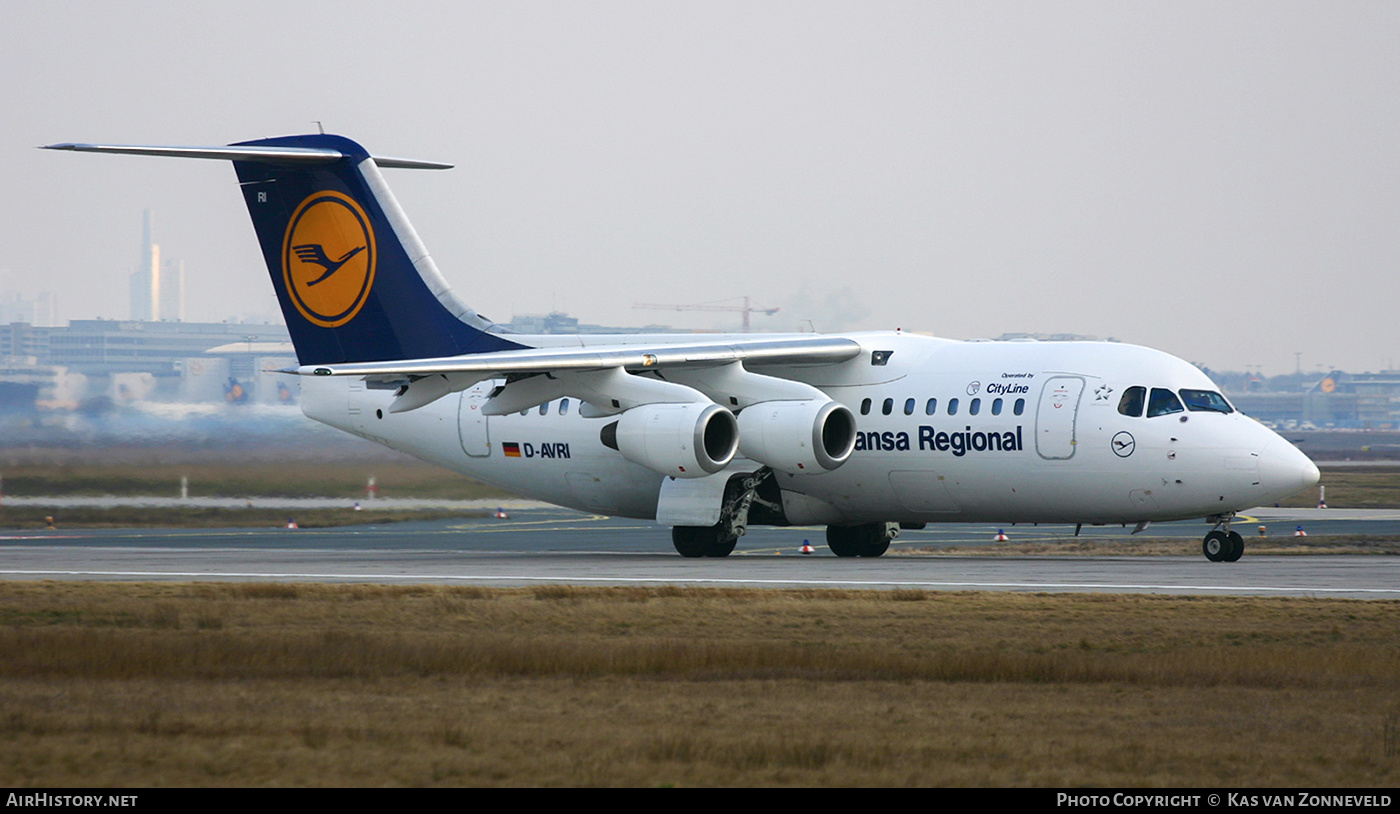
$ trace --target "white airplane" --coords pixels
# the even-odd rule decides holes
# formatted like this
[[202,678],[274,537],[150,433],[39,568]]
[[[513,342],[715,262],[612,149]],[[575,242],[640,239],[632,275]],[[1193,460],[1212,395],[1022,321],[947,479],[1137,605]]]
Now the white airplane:
[[267,139],[220,147],[55,144],[46,149],[232,160],[298,355],[303,411],[311,418],[525,496],[591,512],[655,520],[672,528],[673,545],[683,557],[727,556],[749,525],[825,525],[828,546],[837,556],[881,556],[900,529],[948,522],[1106,524],[1135,524],[1203,517],[1211,525],[1202,549],[1211,561],[1238,561],[1245,542],[1229,525],[1237,511],[1278,501],[1319,482],[1317,466],[1285,439],[1234,409],[1207,376],[1189,363],[1155,350],[1119,343],[957,341],[898,332],[772,335],[529,336],[510,333],[477,314],[451,291],[383,180],[380,168],[448,168],[436,163],[372,156],[344,137],[319,134]]

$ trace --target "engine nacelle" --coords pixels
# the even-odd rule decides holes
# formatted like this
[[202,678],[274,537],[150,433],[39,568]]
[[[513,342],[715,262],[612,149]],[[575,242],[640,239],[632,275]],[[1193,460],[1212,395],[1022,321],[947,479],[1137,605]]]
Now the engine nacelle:
[[770,401],[752,405],[741,411],[738,417],[741,450],[745,457],[765,464],[776,470],[791,473],[810,473],[836,469],[850,457],[856,442],[856,420],[848,408],[834,401],[813,400],[803,401]]
[[739,429],[737,421],[732,413],[715,403],[664,403],[644,405],[625,411],[619,421],[604,428],[602,442],[617,449],[626,459],[668,476],[680,478],[698,478],[723,470],[738,452]]

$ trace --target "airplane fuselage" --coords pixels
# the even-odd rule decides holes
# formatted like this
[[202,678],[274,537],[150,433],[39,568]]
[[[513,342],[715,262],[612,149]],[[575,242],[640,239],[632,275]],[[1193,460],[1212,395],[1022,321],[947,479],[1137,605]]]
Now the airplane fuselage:
[[[1125,393],[1141,387],[1144,403],[1153,391],[1219,392],[1199,369],[1165,353],[1126,344],[1079,342],[962,342],[905,333],[853,334],[863,352],[842,364],[793,368],[753,366],[754,372],[809,382],[857,416],[855,452],[837,470],[778,475],[786,523],[855,525],[864,522],[1134,523],[1221,515],[1281,499],[1315,482],[1316,472],[1297,449],[1265,427],[1240,413],[1184,407],[1157,415],[1123,409]],[[585,418],[579,400],[564,398],[506,416],[485,416],[481,410],[496,383],[490,380],[411,412],[389,413],[392,391],[368,389],[363,381],[342,378],[304,378],[303,408],[308,416],[516,493],[587,511],[653,519],[668,478],[628,460],[599,439],[609,417]],[[761,465],[740,457],[710,479],[755,470]],[[616,346],[620,337],[575,337],[570,342]],[[652,346],[666,338],[645,337]]]

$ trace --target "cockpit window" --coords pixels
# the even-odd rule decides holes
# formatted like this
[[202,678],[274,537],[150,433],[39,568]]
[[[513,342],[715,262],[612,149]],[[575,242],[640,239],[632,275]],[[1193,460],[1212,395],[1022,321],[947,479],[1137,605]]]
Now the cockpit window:
[[1118,406],[1118,411],[1125,416],[1136,417],[1142,417],[1146,394],[1146,388],[1141,386],[1133,386],[1124,391]]
[[1153,388],[1150,395],[1147,412],[1148,418],[1185,411],[1176,394],[1169,390],[1161,388]]
[[1213,391],[1184,389],[1179,392],[1188,410],[1195,412],[1210,411],[1225,413],[1232,413],[1233,409],[1221,394]]

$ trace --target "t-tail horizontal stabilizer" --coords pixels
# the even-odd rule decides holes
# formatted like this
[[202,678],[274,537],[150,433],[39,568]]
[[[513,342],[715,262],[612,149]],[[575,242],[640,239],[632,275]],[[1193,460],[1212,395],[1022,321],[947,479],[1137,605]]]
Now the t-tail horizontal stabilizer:
[[358,143],[339,136],[318,134],[274,138],[217,147],[62,143],[45,149],[232,161],[301,365],[313,365],[439,358],[523,348],[495,331],[491,322],[479,316],[452,292],[379,173],[380,167],[446,169],[452,165],[434,162],[370,156]]

